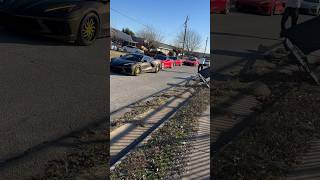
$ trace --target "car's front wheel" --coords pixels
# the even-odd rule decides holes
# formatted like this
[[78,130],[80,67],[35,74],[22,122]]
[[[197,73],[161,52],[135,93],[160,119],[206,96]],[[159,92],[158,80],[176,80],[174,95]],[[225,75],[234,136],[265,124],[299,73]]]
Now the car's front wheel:
[[96,14],[92,13],[89,13],[83,18],[80,24],[77,41],[79,45],[83,45],[86,46],[92,44],[96,39],[98,34],[99,26],[99,20]]
[[134,76],[138,76],[141,72],[141,68],[139,67],[135,67],[133,73]]

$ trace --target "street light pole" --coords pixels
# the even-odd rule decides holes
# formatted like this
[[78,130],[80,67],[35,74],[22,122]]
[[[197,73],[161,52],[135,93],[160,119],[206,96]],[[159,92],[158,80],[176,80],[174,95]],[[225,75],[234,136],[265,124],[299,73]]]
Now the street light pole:
[[208,38],[207,36],[205,48],[203,55],[204,58],[206,50],[207,46]]
[[187,28],[187,23],[189,19],[187,15],[184,25],[185,29],[184,34],[183,44],[182,53],[183,57],[184,55],[184,49],[186,36]]

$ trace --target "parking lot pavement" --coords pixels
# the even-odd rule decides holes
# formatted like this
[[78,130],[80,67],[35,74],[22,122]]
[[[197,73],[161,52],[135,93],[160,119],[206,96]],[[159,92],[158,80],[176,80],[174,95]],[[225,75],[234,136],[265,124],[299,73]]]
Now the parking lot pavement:
[[142,99],[150,96],[160,91],[178,84],[182,82],[187,80],[190,76],[195,75],[197,71],[197,67],[183,66],[176,66],[172,69],[165,69],[157,73],[145,73],[138,76],[120,75],[122,74],[111,73],[110,78],[110,112],[113,113],[133,103]]
[[35,148],[45,142],[50,142],[73,131],[79,130],[88,126],[89,124],[106,119],[106,103],[107,99],[105,54],[106,50],[106,38],[100,39],[91,46],[86,47],[63,43],[48,39],[10,33],[1,30],[0,35],[0,140],[1,147],[0,150],[0,168],[6,164],[5,161],[14,158],[19,158],[23,157],[23,152],[31,148]]
[[[260,60],[257,51],[260,44],[268,46],[280,42],[279,34],[280,28],[281,15],[267,16],[246,13],[232,12],[228,15],[218,14],[211,14],[211,38],[212,46],[211,53],[213,53],[214,59],[214,73],[225,73],[238,72],[248,60],[253,60],[251,59]],[[300,23],[313,17],[312,16],[300,15],[298,23]]]

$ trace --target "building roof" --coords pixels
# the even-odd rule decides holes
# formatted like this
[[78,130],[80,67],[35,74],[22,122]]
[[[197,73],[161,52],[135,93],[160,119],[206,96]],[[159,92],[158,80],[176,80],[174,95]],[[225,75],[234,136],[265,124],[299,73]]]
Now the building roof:
[[114,28],[111,28],[111,32],[110,33],[111,37],[117,39],[129,42],[134,42],[131,36],[121,31]]
[[146,41],[145,39],[140,37],[132,36],[133,41],[137,42],[142,43]]
[[160,43],[159,41],[159,48],[168,49],[173,50],[174,49],[178,49],[174,46],[163,43]]

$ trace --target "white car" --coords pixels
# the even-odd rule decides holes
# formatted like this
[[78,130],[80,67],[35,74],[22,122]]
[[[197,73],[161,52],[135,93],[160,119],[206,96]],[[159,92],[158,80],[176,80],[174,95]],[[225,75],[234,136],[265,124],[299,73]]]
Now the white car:
[[301,8],[300,8],[302,12],[306,12],[306,13],[318,16],[320,15],[320,0],[303,0],[301,3]]
[[210,59],[206,59],[205,62],[205,66],[210,66]]
[[142,53],[143,55],[144,52],[136,47],[128,45],[126,46],[124,46],[123,49],[124,52],[133,53]]
[[111,49],[117,51],[118,49],[118,48],[116,44],[112,42],[111,45]]

